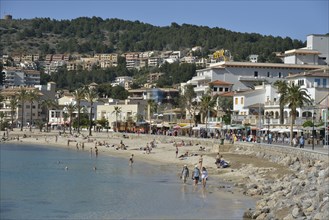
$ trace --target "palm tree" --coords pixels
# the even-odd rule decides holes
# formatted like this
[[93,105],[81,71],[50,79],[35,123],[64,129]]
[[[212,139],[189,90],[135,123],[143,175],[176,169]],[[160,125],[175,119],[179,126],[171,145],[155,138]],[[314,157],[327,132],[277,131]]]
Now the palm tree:
[[194,90],[194,88],[192,84],[188,84],[185,88],[185,91],[183,96],[182,97],[183,100],[182,100],[185,107],[189,113],[190,117],[190,128],[189,135],[191,135],[192,131],[192,118],[195,119],[195,117],[196,111],[198,106],[196,100],[196,96],[197,96]]
[[206,125],[206,132],[208,132],[207,129],[208,114],[210,110],[214,107],[216,102],[215,102],[214,98],[213,100],[209,93],[206,94],[201,97],[201,112],[203,112],[206,116],[205,115]]
[[18,94],[18,99],[20,103],[21,107],[21,121],[20,128],[21,126],[21,131],[23,131],[24,118],[24,114],[25,102],[26,101],[28,96],[28,92],[25,90],[27,89],[21,88]]
[[290,137],[290,142],[292,146],[293,144],[293,127],[297,114],[297,108],[302,108],[303,106],[312,104],[311,98],[308,94],[306,89],[294,84],[292,84],[287,86],[287,93],[284,95],[283,104],[288,106],[291,110],[291,118]]
[[18,100],[16,96],[12,96],[10,99],[9,104],[10,109],[11,121],[11,131],[13,131],[14,117],[15,112],[16,114],[16,110],[18,106]]
[[148,118],[150,122],[151,120],[151,115],[153,115],[156,111],[157,113],[157,105],[154,100],[150,99],[147,101],[147,105],[148,109],[147,108],[148,114]]
[[69,103],[71,104],[66,105],[66,109],[68,113],[70,119],[69,128],[70,134],[72,134],[72,120],[73,114],[76,109],[76,105],[73,104],[73,103]]
[[280,124],[284,124],[284,104],[283,102],[287,93],[287,88],[288,86],[286,81],[280,80],[278,82],[277,80],[274,84],[277,88],[278,90],[279,95],[280,93],[279,105],[280,103]]
[[3,123],[5,123],[5,120],[4,120],[6,116],[4,112],[0,112],[0,132],[3,128],[2,129],[3,125],[2,127]]
[[81,102],[85,97],[85,88],[81,87],[83,88],[80,88],[74,91],[73,94],[74,98],[76,102],[76,107],[78,111],[78,121],[77,130],[79,134],[80,132],[80,120],[81,106]]
[[43,100],[41,103],[42,107],[44,107],[46,112],[46,121],[47,127],[46,125],[46,130],[48,133],[48,129],[49,115],[49,110],[54,109],[52,108],[57,108],[58,105],[57,104],[54,100],[50,99],[46,99],[48,100]]
[[111,113],[115,113],[116,119],[116,131],[118,131],[118,119],[117,121],[118,116],[121,112],[121,107],[117,106],[115,106],[114,109],[115,110]]
[[85,94],[85,100],[90,103],[90,107],[89,120],[89,136],[92,136],[92,123],[93,125],[92,118],[92,113],[93,105],[98,99],[98,94],[95,90],[95,89],[89,87],[89,88],[86,89]]
[[32,91],[28,92],[27,96],[27,100],[31,103],[30,108],[30,132],[32,131],[33,117],[32,118],[33,107],[32,109],[33,103],[34,101],[38,100],[39,96],[39,94],[38,90],[30,90]]

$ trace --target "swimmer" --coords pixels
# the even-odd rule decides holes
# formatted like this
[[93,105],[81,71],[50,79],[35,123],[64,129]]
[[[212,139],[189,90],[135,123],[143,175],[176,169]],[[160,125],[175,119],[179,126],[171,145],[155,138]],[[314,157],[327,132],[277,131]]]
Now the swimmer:
[[96,166],[93,167],[94,171],[98,170],[97,169]]
[[68,170],[68,167],[66,165],[65,170]]

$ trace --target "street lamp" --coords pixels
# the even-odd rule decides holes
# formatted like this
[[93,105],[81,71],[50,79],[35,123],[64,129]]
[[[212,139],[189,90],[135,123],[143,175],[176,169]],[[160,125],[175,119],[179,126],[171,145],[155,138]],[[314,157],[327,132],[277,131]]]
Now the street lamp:
[[267,134],[268,144],[271,144],[271,140],[269,140],[273,137],[270,137],[270,130],[269,132],[270,128],[270,118],[272,117],[272,113],[268,112],[267,111],[265,117],[267,120]]
[[315,137],[314,132],[315,134],[314,130],[315,131],[314,127],[314,123],[316,112],[315,114],[314,110],[313,108],[312,122],[313,126],[312,131],[312,150],[314,150],[314,135]]

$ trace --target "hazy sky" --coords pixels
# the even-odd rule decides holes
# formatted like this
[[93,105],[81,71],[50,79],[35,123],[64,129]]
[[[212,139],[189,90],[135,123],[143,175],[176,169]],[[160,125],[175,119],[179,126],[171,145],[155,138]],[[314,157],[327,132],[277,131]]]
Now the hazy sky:
[[238,32],[259,33],[265,35],[288,37],[305,41],[308,34],[324,34],[329,33],[328,0],[278,0],[274,1],[266,0],[257,0],[253,1],[243,0],[171,0],[164,1],[152,0],[141,1],[137,0],[35,0],[0,0],[1,18],[6,14],[11,14],[14,19],[24,18],[47,17],[58,20],[65,19],[72,19],[83,16],[91,17],[96,16],[104,19],[109,18],[116,18],[133,21],[138,20],[142,22],[158,26],[168,26],[173,22],[180,24],[186,23],[201,26],[218,27]]

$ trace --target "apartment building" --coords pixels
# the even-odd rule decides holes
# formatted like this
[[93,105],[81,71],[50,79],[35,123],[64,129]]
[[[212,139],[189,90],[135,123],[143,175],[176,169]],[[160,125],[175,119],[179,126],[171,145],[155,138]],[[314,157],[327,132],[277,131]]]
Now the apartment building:
[[164,75],[164,73],[150,73],[148,76],[147,82],[152,84],[153,83],[157,82],[162,75]]
[[14,67],[5,67],[5,69],[3,69],[2,74],[4,74],[5,78],[4,82],[4,86],[16,86],[27,85],[25,86],[32,85],[36,85],[40,84],[40,72],[35,70],[28,70],[20,68]]
[[[280,96],[277,92],[277,88],[269,84],[264,84],[245,91],[235,91],[233,98],[233,108],[232,123],[239,124],[249,124],[256,127],[272,129],[277,128],[281,129],[284,128],[291,123],[291,111],[289,107],[285,106],[283,114],[284,122],[282,125],[280,122],[280,105],[279,100]],[[303,108],[297,108],[297,118],[295,122],[296,126],[302,129],[302,124],[307,120],[315,116],[314,120],[317,122],[320,120],[328,122],[327,115],[325,119],[324,116],[329,104],[323,105],[324,100],[328,98],[329,90],[329,69],[327,66],[326,68],[318,69],[290,75],[286,77],[287,83],[298,85],[305,89],[314,103],[312,106],[306,106]],[[267,119],[265,115],[271,115]]]
[[[56,84],[50,81],[47,85],[25,86],[8,86],[0,90],[0,94],[5,98],[0,104],[0,112],[3,112],[5,116],[5,120],[10,121],[12,116],[14,120],[14,126],[19,127],[23,123],[23,126],[31,125],[35,125],[36,120],[44,121],[46,118],[46,113],[40,104],[42,100],[52,99],[53,100],[55,99],[56,89]],[[13,113],[11,112],[10,103],[11,97],[18,95],[23,88],[27,92],[34,90],[38,91],[39,97],[38,101],[31,103],[26,101],[24,105],[24,109],[23,122],[21,120],[22,116],[21,106],[19,104]],[[32,121],[30,120],[32,115]],[[31,112],[32,109],[32,114]]]
[[209,88],[209,82],[217,80],[228,82],[233,84],[232,90],[243,90],[254,87],[255,85],[260,84],[264,82],[272,83],[278,80],[283,79],[290,73],[299,73],[305,71],[314,70],[325,66],[317,65],[286,64],[274,63],[260,63],[240,62],[236,62],[224,61],[212,65],[208,68],[202,69],[196,71],[197,75],[190,80],[186,83],[181,84],[183,87],[186,84],[191,84],[195,86],[195,91],[197,94],[197,99],[200,100],[202,96]]

